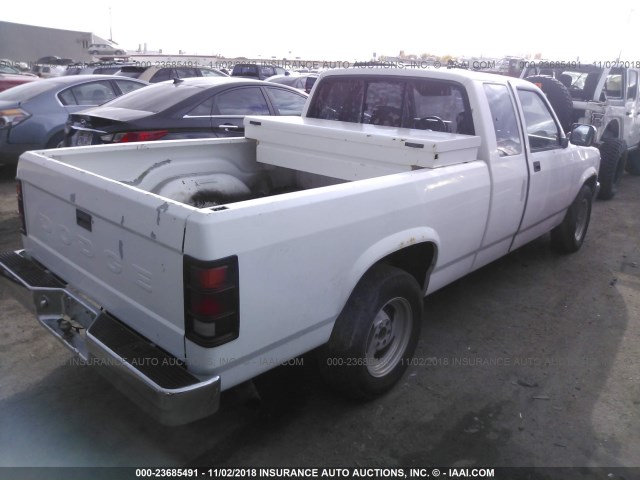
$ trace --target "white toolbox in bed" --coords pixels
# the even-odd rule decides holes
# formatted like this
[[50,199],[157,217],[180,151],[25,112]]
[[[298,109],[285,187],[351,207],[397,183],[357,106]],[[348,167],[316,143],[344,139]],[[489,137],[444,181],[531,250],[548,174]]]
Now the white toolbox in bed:
[[424,130],[398,128],[298,117],[257,117],[247,116],[245,120],[245,137],[257,140],[257,161],[264,163],[351,181],[425,168],[435,168],[477,160],[478,148],[481,142],[481,137]]

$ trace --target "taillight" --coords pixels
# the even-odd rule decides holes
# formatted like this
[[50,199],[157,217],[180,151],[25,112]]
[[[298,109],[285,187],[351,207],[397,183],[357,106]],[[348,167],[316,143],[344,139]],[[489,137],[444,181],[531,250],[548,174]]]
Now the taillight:
[[185,320],[186,337],[198,345],[209,347],[215,347],[236,339],[239,335],[239,285],[238,262],[237,255],[211,262],[204,262],[185,255],[184,262],[184,286]]
[[26,223],[24,211],[24,204],[22,188],[22,184],[20,180],[17,180],[16,184],[16,188],[18,207],[18,211],[21,224],[20,231],[22,234],[26,235]]
[[167,130],[156,130],[154,131],[147,131],[125,132],[102,135],[101,139],[106,142],[118,143],[139,142],[150,141],[157,140],[165,136],[169,133]]

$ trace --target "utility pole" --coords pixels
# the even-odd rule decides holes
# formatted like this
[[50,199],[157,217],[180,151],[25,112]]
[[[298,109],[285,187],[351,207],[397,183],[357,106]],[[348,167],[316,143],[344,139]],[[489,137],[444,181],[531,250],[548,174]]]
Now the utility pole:
[[624,47],[625,41],[628,37],[628,33],[631,25],[631,20],[634,12],[634,8],[630,8],[629,13],[627,19],[627,23],[623,37],[623,39],[621,47],[619,51],[618,57],[618,61],[620,61]]
[[109,41],[112,42],[113,42],[112,28],[112,14],[111,7],[109,7],[109,24],[110,34]]

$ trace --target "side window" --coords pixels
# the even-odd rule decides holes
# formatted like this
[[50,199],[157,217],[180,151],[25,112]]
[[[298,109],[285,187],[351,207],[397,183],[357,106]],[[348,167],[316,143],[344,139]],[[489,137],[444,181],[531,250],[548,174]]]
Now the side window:
[[214,97],[211,97],[200,104],[187,113],[187,116],[193,117],[196,116],[211,116],[214,102]]
[[489,105],[496,135],[497,147],[500,156],[516,155],[522,153],[522,147],[518,130],[518,125],[512,101],[507,86],[495,84],[484,84],[484,89]]
[[[117,96],[112,88],[109,81],[101,81],[82,84],[72,87],[69,89],[73,94],[78,105],[100,105],[115,98]],[[63,97],[66,91],[59,94],[60,99],[69,97]]]
[[261,76],[259,77],[267,78],[274,75],[274,71],[273,67],[267,66],[262,66],[258,68],[260,69],[260,71],[259,75]]
[[73,105],[77,105],[78,103],[75,98],[71,89],[66,89],[58,94],[58,98],[62,104],[62,105],[66,106]]
[[546,104],[537,92],[518,89],[518,94],[525,118],[526,128],[530,146],[533,152],[548,149],[560,147],[560,130]]
[[622,98],[622,92],[623,78],[621,74],[611,74],[606,77],[604,88],[604,91],[607,97],[612,98]]
[[628,73],[628,82],[626,98],[631,101],[635,100],[637,95],[638,89],[638,72],[629,70]]
[[125,94],[138,89],[146,85],[135,82],[131,81],[116,80],[116,83],[119,89],[121,90],[122,94]]
[[306,97],[290,91],[281,88],[267,87],[266,88],[271,98],[273,104],[278,111],[278,115],[293,115],[300,116],[305,105],[306,101]]
[[176,73],[179,78],[191,78],[199,76],[198,71],[198,70],[194,68],[190,68],[182,67],[181,68],[177,68],[175,69]]
[[173,69],[171,68],[161,68],[149,79],[150,83],[156,83],[164,81],[169,80],[172,78]]
[[201,71],[200,72],[203,77],[215,77],[226,76],[223,74],[213,69],[203,68],[199,70]]
[[249,115],[269,115],[270,113],[266,100],[259,87],[244,87],[226,91],[215,96],[213,111],[213,115],[236,115],[240,116]]

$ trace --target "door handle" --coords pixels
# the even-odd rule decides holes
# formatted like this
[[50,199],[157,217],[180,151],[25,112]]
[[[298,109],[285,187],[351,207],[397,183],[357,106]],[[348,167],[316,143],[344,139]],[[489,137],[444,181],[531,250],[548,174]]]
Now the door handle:
[[239,126],[231,124],[222,124],[218,125],[219,128],[230,129],[236,129],[236,130],[240,128]]
[[541,166],[539,161],[534,161],[533,164],[534,172],[539,172],[541,170]]

